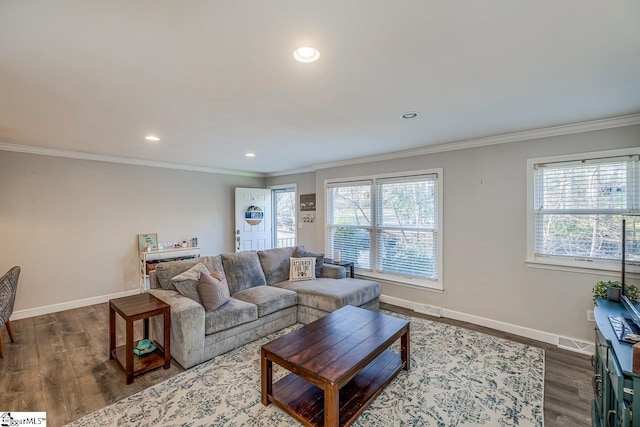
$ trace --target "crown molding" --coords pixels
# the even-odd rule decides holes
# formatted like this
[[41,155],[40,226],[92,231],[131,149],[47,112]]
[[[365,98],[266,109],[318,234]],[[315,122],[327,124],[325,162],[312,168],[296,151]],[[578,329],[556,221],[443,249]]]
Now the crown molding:
[[640,124],[640,113],[622,116],[544,128],[530,130],[472,139],[440,144],[413,149],[357,158],[348,160],[317,164],[312,166],[315,170],[381,161],[397,159],[444,152],[500,144],[579,133],[635,125]]
[[156,161],[125,157],[106,155],[55,149],[23,145],[4,143],[0,142],[0,151],[7,151],[57,157],[105,162],[170,169],[219,174],[262,178],[266,175],[260,173],[222,169],[190,165]]
[[268,173],[264,174],[264,177],[273,177],[289,175],[305,173],[314,172],[317,170],[312,167],[307,168],[292,170],[277,172]]

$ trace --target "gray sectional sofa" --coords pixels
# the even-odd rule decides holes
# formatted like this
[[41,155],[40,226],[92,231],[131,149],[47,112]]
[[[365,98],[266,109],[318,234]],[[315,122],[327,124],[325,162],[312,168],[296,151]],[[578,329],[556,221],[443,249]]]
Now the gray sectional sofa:
[[[171,306],[171,355],[185,369],[298,322],[308,324],[347,304],[378,311],[379,305],[380,286],[377,282],[354,278],[345,278],[345,268],[322,263],[322,256],[318,255],[315,280],[289,281],[290,257],[309,256],[302,246],[235,253],[225,253],[215,256],[207,256],[194,259],[162,263],[150,274],[151,288],[149,292]],[[170,279],[198,264],[203,263],[209,271],[222,267],[228,282],[231,300],[217,309],[207,312],[202,304],[179,293]],[[151,337],[161,342],[163,324],[160,315],[151,319]]]

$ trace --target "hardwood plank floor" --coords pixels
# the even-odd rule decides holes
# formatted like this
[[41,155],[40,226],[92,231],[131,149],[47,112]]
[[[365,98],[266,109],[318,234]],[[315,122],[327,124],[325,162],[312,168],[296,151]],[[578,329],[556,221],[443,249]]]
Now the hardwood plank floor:
[[[5,327],[1,328],[5,345],[5,357],[0,360],[0,411],[47,411],[48,426],[60,426],[182,372],[183,368],[173,361],[170,370],[160,368],[137,377],[131,385],[126,386],[124,374],[117,363],[108,357],[108,307],[106,303],[11,322],[17,343],[10,343]],[[382,308],[413,316],[447,323],[545,349],[546,359],[544,410],[546,427],[590,427],[591,381],[593,373],[589,357],[560,349],[555,346],[464,322],[422,315],[403,308],[382,304]],[[118,318],[117,333],[118,345],[124,344],[124,322]],[[142,338],[142,322],[136,322],[136,339]]]

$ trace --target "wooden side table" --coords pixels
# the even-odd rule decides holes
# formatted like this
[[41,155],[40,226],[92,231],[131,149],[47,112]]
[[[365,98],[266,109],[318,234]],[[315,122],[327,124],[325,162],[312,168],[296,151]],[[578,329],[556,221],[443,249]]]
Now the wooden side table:
[[[109,339],[110,359],[116,359],[125,372],[127,384],[131,384],[135,376],[164,365],[164,369],[170,369],[170,306],[147,292],[136,295],[109,300],[109,310],[110,334]],[[133,327],[136,320],[144,320],[144,338],[149,339],[149,318],[156,315],[163,315],[164,321],[164,346],[162,347],[155,341],[156,349],[149,354],[138,356],[133,353],[134,345],[133,337],[134,333]],[[125,345],[116,348],[116,312],[126,321],[126,330]]]
[[354,262],[344,261],[333,261],[335,260],[328,258],[324,258],[324,263],[336,265],[344,267],[350,269],[350,277],[353,278],[355,277],[354,272]]

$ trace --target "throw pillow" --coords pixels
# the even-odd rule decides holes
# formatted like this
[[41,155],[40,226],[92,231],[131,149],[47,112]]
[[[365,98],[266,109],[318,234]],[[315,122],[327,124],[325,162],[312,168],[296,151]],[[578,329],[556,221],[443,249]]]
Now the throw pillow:
[[294,257],[298,258],[309,257],[313,257],[316,259],[315,264],[315,276],[319,278],[322,274],[322,270],[324,265],[324,253],[315,253],[308,251],[302,246],[297,246],[294,253]]
[[211,272],[211,275],[207,274],[201,274],[197,285],[197,289],[206,312],[212,311],[227,303],[230,299],[230,294],[228,284],[223,272],[218,269]]
[[197,287],[199,278],[203,274],[209,275],[209,271],[203,263],[199,263],[189,269],[173,277],[171,281],[178,292],[182,295],[202,304],[202,301],[198,292]]
[[315,265],[316,259],[313,257],[296,258],[290,257],[290,273],[289,280],[291,281],[312,280],[316,278],[315,273]]
[[233,294],[248,288],[258,286],[262,286],[266,285],[266,280],[256,251],[246,251],[235,253],[225,253],[221,254],[222,263],[229,287],[231,293]]

